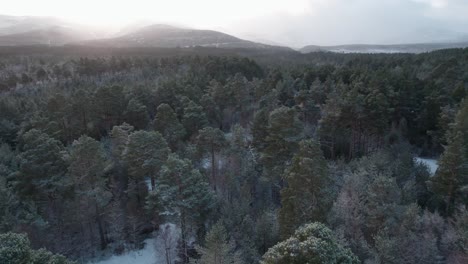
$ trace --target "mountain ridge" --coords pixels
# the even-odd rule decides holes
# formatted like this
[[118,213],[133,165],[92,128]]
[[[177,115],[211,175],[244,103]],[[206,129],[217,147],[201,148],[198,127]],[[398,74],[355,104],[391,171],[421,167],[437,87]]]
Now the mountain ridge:
[[443,49],[468,47],[468,37],[446,42],[431,42],[400,44],[358,44],[325,46],[315,45],[308,45],[301,48],[293,48],[279,44],[263,41],[253,38],[242,38],[219,31],[207,29],[196,29],[184,26],[165,24],[152,24],[148,21],[142,21],[122,27],[117,31],[112,32],[97,28],[70,23],[58,18],[52,17],[18,16],[0,15],[0,46],[19,46],[42,45],[57,46],[68,45],[125,48],[187,48],[196,47],[229,48],[263,49],[278,50],[295,50],[302,53],[319,52],[352,53],[420,53]]
[[202,29],[184,28],[163,24],[153,24],[141,28],[129,33],[113,38],[95,39],[74,44],[97,46],[126,47],[159,47],[166,48],[179,47],[183,48],[200,46],[203,47],[230,48],[252,48],[261,49],[268,48],[291,49],[287,47],[275,46],[246,40],[221,32],[213,30]]

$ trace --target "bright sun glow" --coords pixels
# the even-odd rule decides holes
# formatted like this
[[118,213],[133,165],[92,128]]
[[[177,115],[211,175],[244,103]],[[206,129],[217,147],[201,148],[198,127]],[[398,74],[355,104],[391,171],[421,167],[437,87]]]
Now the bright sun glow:
[[273,14],[285,14],[299,15],[310,11],[310,3],[315,1],[305,0],[232,0],[228,1],[220,0],[108,0],[84,0],[76,1],[54,0],[20,0],[10,1],[6,0],[1,6],[2,13],[16,15],[56,16],[82,23],[106,25],[115,24],[123,24],[139,20],[149,20],[179,23],[197,27],[207,27],[225,25],[230,23]]

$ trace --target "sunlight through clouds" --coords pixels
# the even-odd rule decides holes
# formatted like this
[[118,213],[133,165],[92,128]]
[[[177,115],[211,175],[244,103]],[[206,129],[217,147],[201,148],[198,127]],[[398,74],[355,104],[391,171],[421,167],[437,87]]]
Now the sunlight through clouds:
[[309,12],[312,4],[320,4],[323,0],[290,0],[286,1],[278,0],[239,0],[235,1],[203,0],[194,1],[188,0],[135,0],[131,1],[113,0],[102,0],[98,1],[92,0],[71,1],[55,0],[31,1],[19,0],[2,3],[2,13],[17,15],[59,16],[83,23],[102,24],[123,24],[131,21],[147,19],[182,23],[197,26],[206,26],[221,25],[235,21],[275,14],[302,15]]
[[381,43],[421,42],[428,41],[464,40],[468,34],[468,0],[235,0],[79,0],[15,0],[2,3],[0,15],[50,16],[62,18],[68,21],[90,26],[108,28],[117,30],[123,27],[155,23],[167,24],[204,29],[213,29],[240,36],[252,36],[294,46],[299,46],[312,43],[325,44],[360,43],[364,42]]
[[449,3],[449,0],[412,0],[417,2],[429,4],[431,7],[436,8],[442,8],[446,7]]

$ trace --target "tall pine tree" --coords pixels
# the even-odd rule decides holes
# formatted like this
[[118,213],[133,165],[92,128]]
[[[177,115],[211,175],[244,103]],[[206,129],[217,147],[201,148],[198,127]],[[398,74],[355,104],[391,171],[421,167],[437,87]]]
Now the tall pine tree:
[[319,146],[319,144],[311,140],[302,140],[300,144],[299,152],[292,158],[292,163],[286,170],[284,177],[288,185],[281,192],[281,200],[282,206],[279,213],[280,228],[282,237],[285,238],[289,236],[301,225],[307,222],[325,220],[326,211],[331,207],[332,198],[330,193],[328,193],[330,181],[327,165]]
[[461,106],[459,111],[447,135],[447,145],[444,152],[441,157],[439,163],[439,168],[436,174],[431,180],[431,188],[438,199],[442,202],[439,209],[447,215],[452,215],[458,205],[468,205],[468,99],[465,99]]

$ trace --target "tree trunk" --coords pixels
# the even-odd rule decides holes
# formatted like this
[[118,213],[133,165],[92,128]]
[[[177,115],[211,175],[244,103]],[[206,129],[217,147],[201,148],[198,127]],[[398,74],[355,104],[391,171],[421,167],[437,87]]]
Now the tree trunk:
[[101,250],[103,250],[105,249],[107,245],[107,240],[106,242],[103,226],[102,221],[97,203],[98,202],[95,202],[96,216],[96,220],[98,227],[100,239]]
[[182,211],[181,216],[181,235],[182,241],[183,259],[183,263],[188,263],[189,259],[188,256],[188,252],[186,238],[186,224],[185,213],[186,212]]
[[454,183],[454,178],[456,177],[455,173],[457,172],[451,172],[451,177],[449,182],[447,198],[446,213],[447,217],[448,216],[450,215],[452,199],[453,195]]
[[214,144],[212,144],[211,149],[211,166],[212,164],[211,172],[212,176],[211,174],[213,185],[214,191],[216,191],[217,187],[215,172],[216,172],[215,169],[216,165],[215,164],[215,157],[214,148]]
[[154,191],[155,189],[155,179],[154,175],[151,175],[150,180],[151,178],[151,191]]

